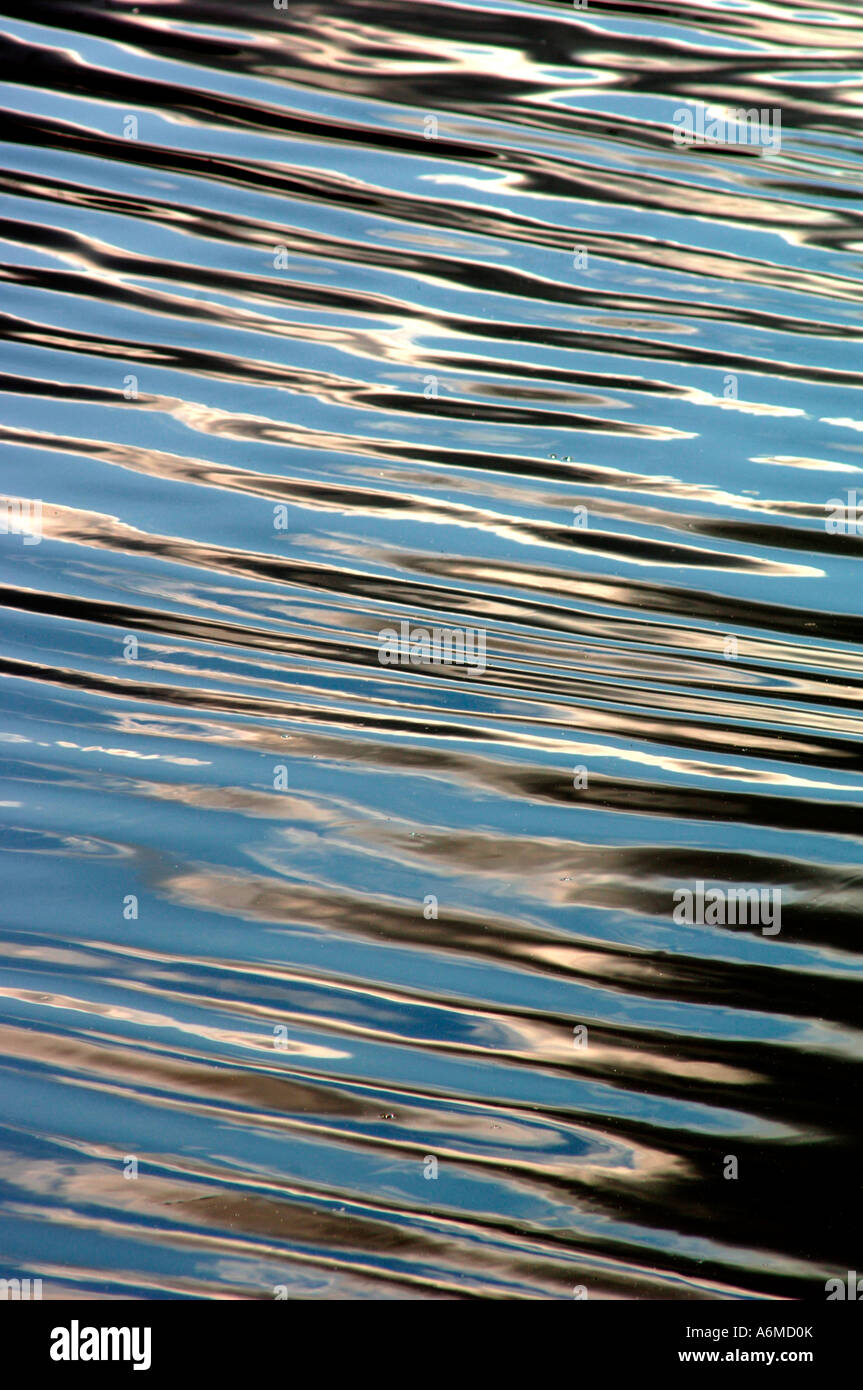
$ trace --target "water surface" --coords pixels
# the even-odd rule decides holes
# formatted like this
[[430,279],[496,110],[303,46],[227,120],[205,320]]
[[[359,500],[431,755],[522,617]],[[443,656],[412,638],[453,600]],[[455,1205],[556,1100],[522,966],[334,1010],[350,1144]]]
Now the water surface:
[[[861,604],[855,498],[863,483],[861,32],[859,9],[833,0],[571,5],[550,0],[331,0],[4,4],[0,237],[0,432],[7,525],[0,538],[3,935],[0,941],[0,1275],[42,1277],[46,1297],[633,1299],[824,1298],[824,1280],[858,1266],[861,861]],[[674,894],[697,884],[781,893],[781,929],[675,922]],[[484,664],[382,665],[379,633],[402,624],[480,634]],[[674,113],[719,107],[726,138],[678,145]],[[730,110],[763,109],[779,142],[735,144]]]

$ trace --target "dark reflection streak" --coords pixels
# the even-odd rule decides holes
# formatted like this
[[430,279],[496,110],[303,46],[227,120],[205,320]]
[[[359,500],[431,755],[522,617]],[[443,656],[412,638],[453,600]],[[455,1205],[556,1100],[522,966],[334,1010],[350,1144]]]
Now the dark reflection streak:
[[[227,185],[305,201],[318,199],[319,192],[312,192],[306,171],[289,172],[289,167],[166,149],[134,141],[135,162],[146,167],[220,181]],[[440,206],[434,199],[416,200],[390,191],[363,188],[318,170],[315,179],[316,190],[330,188],[339,205],[388,217],[415,215],[421,208],[423,223],[474,233],[494,232],[498,219],[458,204]],[[129,143],[69,123],[33,116],[24,120],[8,109],[3,111],[4,133],[10,142],[76,151],[99,158],[127,161]],[[735,195],[725,193],[712,197],[709,210],[713,222],[765,223],[771,230],[797,234],[792,203],[780,205],[739,197],[740,208],[734,209]],[[594,173],[589,177],[558,180],[560,186],[545,191],[560,197],[584,197],[596,202],[600,190],[606,203],[626,205],[645,195],[644,180],[625,181],[615,188],[607,175],[601,191]],[[806,228],[807,243],[835,249],[859,241],[863,217],[825,210],[816,232],[814,224]],[[478,288],[520,296],[527,294],[525,275],[476,262],[471,266]],[[691,202],[673,182],[654,179],[650,182],[651,202],[659,209],[681,215],[691,211]],[[430,272],[461,282],[462,263],[442,256],[425,259]],[[297,254],[315,254],[311,247],[326,241],[294,227],[289,232]],[[545,297],[554,302],[575,303],[579,300],[573,289],[543,280]],[[395,265],[400,254],[365,244],[364,257],[372,265]],[[556,232],[558,249],[571,250],[572,232]],[[526,223],[521,240],[536,241],[534,225]],[[415,252],[409,257],[399,257],[413,274],[416,261]],[[787,208],[787,222],[777,221],[776,206]],[[354,259],[354,246],[347,244],[340,258]],[[517,240],[516,225],[506,222],[507,236]],[[335,243],[326,254],[339,258]],[[272,249],[272,230],[263,245]]]
[[[429,926],[411,903],[401,904],[344,889],[330,892],[235,874],[229,880],[204,873],[159,880],[160,892],[181,901],[200,896],[211,913],[239,913],[252,921],[284,928],[298,924],[432,953],[483,960],[564,980],[598,980],[604,989],[713,1007],[728,1006],[777,1017],[812,1019],[813,989],[816,984],[822,1017],[857,1031],[857,980],[799,969],[776,969],[761,963],[674,954],[662,949],[603,942],[601,955],[614,964],[613,971],[597,966],[596,974],[583,964],[577,907],[611,908],[668,923],[671,889],[651,886],[664,877],[668,886],[704,872],[706,877],[728,882],[748,880],[755,870],[761,882],[813,883],[821,900],[843,891],[843,874],[793,862],[737,853],[715,854],[709,865],[693,850],[680,855],[654,844],[620,855],[618,888],[596,886],[574,892],[567,906],[572,930],[531,927],[507,919],[495,901],[481,918],[449,907],[446,920]],[[566,860],[563,844],[556,848],[557,867],[576,865],[585,877],[597,874],[608,860],[607,848],[581,847]],[[856,942],[854,909],[827,909],[835,949],[852,953]],[[795,912],[794,939],[805,945],[807,928],[820,945],[817,911],[807,911],[805,902]],[[498,876],[514,845],[500,845],[487,869]]]
[[[585,353],[615,354],[719,370],[741,372],[839,386],[863,386],[863,374],[712,351],[693,345],[682,346],[613,334],[575,333],[550,329],[541,334],[548,346],[575,348]],[[258,384],[287,385],[299,381],[301,373],[236,359],[228,355],[157,344],[141,345],[107,337],[99,341],[100,354],[125,360],[133,351],[151,364],[236,380],[253,380]],[[96,336],[46,324],[30,324],[9,314],[0,314],[0,339],[91,355],[96,345]],[[36,276],[28,272],[6,272],[2,278],[22,284],[50,284],[57,292],[85,292],[92,298],[93,283],[86,277],[41,270]],[[622,430],[634,436],[656,434],[660,431],[634,422],[621,423],[580,415],[564,419],[576,429]],[[537,336],[517,324],[508,329],[485,330],[483,336],[527,343]],[[421,400],[404,393],[390,398],[405,410],[419,411]],[[107,297],[132,303],[139,297],[135,292],[113,294]],[[433,413],[442,411],[447,404],[440,397],[431,404]],[[550,412],[543,412],[546,423],[557,424]]]
[[[345,707],[324,709],[287,698],[279,701],[233,694],[214,689],[199,689],[104,677],[5,658],[0,660],[0,674],[98,693],[107,697],[284,721],[295,719],[307,724],[362,730],[378,730],[389,734],[408,733],[418,736],[492,743],[504,740],[504,732],[495,732],[493,717],[486,716],[489,725],[484,732],[473,724],[457,723],[438,718],[432,726],[427,717],[410,718],[368,709],[358,714]],[[770,758],[784,754],[800,766],[822,766],[850,772],[860,767],[855,741],[809,735],[804,746],[798,742],[789,755],[784,736],[763,734],[748,750],[748,756]],[[678,716],[643,718],[640,736],[645,742],[667,744],[673,727],[679,747],[700,750],[724,750],[731,738],[737,747],[752,735],[746,725],[727,724],[714,736],[710,725],[682,725]],[[592,718],[592,733],[618,733],[621,722],[620,717]],[[568,720],[544,720],[542,728],[571,729]]]
[[[579,244],[592,253],[622,261],[691,273],[707,279],[731,280],[851,302],[863,302],[863,291],[855,280],[842,275],[802,270],[704,248],[694,249],[654,237],[626,236],[579,228]],[[6,174],[0,171],[0,187],[32,197],[132,216],[230,243],[271,246],[275,228],[267,222],[131,194],[119,194],[29,172]],[[325,307],[347,309],[372,304],[408,315],[420,313],[424,319],[430,310],[416,311],[411,304],[322,284],[311,287],[269,280],[260,297],[294,303],[322,303]],[[525,241],[571,252],[572,232],[495,211],[495,226],[509,239]],[[354,260],[353,244],[302,228],[291,229],[292,243],[306,248],[307,254],[324,254],[338,260]],[[363,254],[374,258],[374,264],[414,273],[417,252],[406,253],[366,244]],[[243,292],[255,296],[254,277],[242,277],[239,272],[219,271],[213,282],[206,268],[182,266],[182,274],[201,275],[200,284],[247,283]],[[455,216],[464,216],[464,206],[437,201],[419,201],[413,215],[425,221],[441,206],[447,210],[440,224],[449,228]],[[472,321],[435,313],[435,321],[454,326],[473,323],[475,331],[494,327],[487,319]],[[579,302],[592,302],[588,286],[571,287]],[[733,306],[708,306],[710,314],[734,313]],[[754,324],[771,321],[769,314],[762,320],[753,308]],[[684,315],[688,312],[686,301],[674,301]],[[435,273],[439,275],[442,258],[434,259]],[[150,268],[161,276],[164,262]],[[380,206],[383,214],[389,206],[388,201]],[[484,235],[495,235],[492,225]],[[163,272],[171,278],[170,265]],[[595,302],[606,303],[604,295]]]
[[[0,439],[33,447],[85,453],[128,468],[139,464],[140,472],[270,498],[277,497],[342,513],[350,507],[361,507],[370,515],[391,516],[416,512],[417,499],[381,489],[364,489],[230,469],[222,465],[164,457],[158,466],[151,451],[145,460],[136,460],[127,446],[113,458],[109,446],[63,437],[36,434],[0,425]],[[516,517],[498,517],[424,497],[422,504],[425,515],[445,521],[462,520],[475,525],[505,525],[508,532],[533,541],[564,548],[649,558],[656,562],[683,561],[689,566],[770,572],[771,566],[755,557],[696,550],[688,541],[685,545],[639,541],[616,532],[573,533],[572,528],[528,523]],[[676,515],[677,524],[688,535],[702,535],[751,547],[788,549],[803,554],[863,554],[863,537],[852,535],[837,536],[811,527],[784,527],[773,521],[739,522],[702,517],[681,512]],[[12,377],[0,371],[0,392],[109,405],[117,404],[119,392],[107,389]],[[645,509],[631,509],[621,500],[592,498],[591,507],[597,516],[639,521],[645,524],[658,520]],[[144,395],[139,400],[140,409],[169,406],[171,402]],[[579,470],[588,482],[591,470]]]
[[[0,218],[0,238],[85,260],[118,276],[176,281],[181,286],[207,287],[247,297],[266,297],[263,278],[221,271],[217,273],[185,263],[154,262],[126,253],[120,255],[60,229]],[[219,321],[227,327],[246,327],[284,337],[297,332],[300,326],[286,324],[284,320],[241,314],[210,302],[202,302],[165,295],[124,283],[100,281],[91,273],[28,267],[8,267],[3,270],[3,279],[43,290],[78,294],[124,304],[152,313],[160,311],[181,317]],[[673,311],[675,318],[719,321],[767,331],[860,341],[863,333],[851,325],[828,323],[699,302],[683,303],[667,299],[618,293],[611,295],[580,287],[573,291],[579,303],[622,313],[668,315]],[[449,316],[441,318],[435,313],[435,321],[455,332],[481,334],[482,324]],[[428,321],[429,312],[398,304],[399,317]],[[303,302],[303,286],[297,286],[281,297]],[[346,310],[351,296],[341,292],[332,307]],[[354,296],[354,307],[367,314],[370,304]],[[379,309],[393,312],[397,305],[378,302]],[[536,374],[536,369],[513,363],[526,374]],[[437,258],[428,268],[438,275]],[[670,385],[664,388],[669,395],[676,392]],[[407,257],[401,257],[402,268],[407,268]],[[634,377],[633,386],[642,384]]]
[[[308,639],[293,639],[286,633],[271,634],[248,626],[232,626],[221,621],[83,599],[71,595],[23,590],[0,586],[0,605],[67,618],[212,642],[282,652],[290,641],[293,651],[326,659],[345,660],[380,670],[376,649]],[[386,578],[369,585],[370,576],[365,576],[362,588],[352,588],[359,575],[345,571],[326,571],[323,567],[315,572],[319,581],[330,579],[323,587],[346,592],[393,599],[394,583]],[[853,678],[842,677],[848,693],[833,693],[835,677],[812,672],[807,676],[813,690],[818,689],[819,701],[827,708],[857,707]],[[573,625],[549,620],[556,608],[549,604],[530,604],[520,600],[521,611],[537,626],[577,632],[577,615],[572,615]],[[427,601],[434,597],[443,598],[445,591],[404,584],[412,595],[404,594],[405,602],[442,611],[465,612],[456,602],[457,591],[444,595],[453,602],[445,608]],[[752,695],[750,687],[732,682],[720,656],[687,653],[688,661],[704,664],[706,669],[724,669],[723,690],[730,694]],[[303,582],[316,588],[301,562],[271,561],[258,573],[284,579],[303,577]],[[782,698],[787,703],[811,704],[811,695],[784,688]],[[509,672],[502,668],[485,674],[484,680],[506,684]],[[767,675],[776,674],[771,666],[748,662],[747,669]],[[537,672],[533,676],[539,690],[545,678],[554,689],[554,678]],[[166,542],[162,554],[171,555],[171,546]],[[123,543],[135,550],[134,537]],[[519,682],[522,674],[514,670],[512,677]],[[95,536],[87,539],[98,545],[100,538]],[[643,690],[642,699],[649,700],[649,691]],[[841,640],[834,630],[832,640]]]
[[[374,21],[379,24],[389,10],[394,31],[379,29],[382,43],[409,32],[424,40],[431,26],[440,37],[460,44],[472,23],[481,22],[484,43],[513,48],[540,65],[570,65],[576,55],[584,66],[600,70],[608,66],[607,39],[576,23],[582,16],[570,15],[559,27],[547,12],[536,18],[509,12],[504,19],[486,8],[414,4],[407,14],[400,0],[391,6],[375,0]],[[536,128],[619,137],[620,129],[598,114],[532,108],[535,85],[510,76],[491,82],[485,73],[473,72],[471,96],[481,93],[482,100],[466,101],[459,74],[442,69],[402,80],[380,63],[369,76],[341,65],[341,88],[359,95],[385,92],[388,103],[474,113],[478,118],[518,116],[519,124],[531,119]],[[616,35],[613,72],[625,91],[654,91],[657,70],[662,70],[667,91],[688,96],[693,72],[699,76],[698,96],[706,90],[728,105],[775,101],[775,89],[752,83],[763,74],[764,56],[739,51],[718,55],[715,49],[642,36]],[[103,99],[161,110],[179,110],[199,120],[224,122],[232,127],[284,134],[285,114],[263,103],[192,90],[185,86],[99,69],[98,86]],[[147,29],[147,42],[152,51],[189,63],[219,67],[227,60],[249,73],[327,83],[325,74],[303,60],[302,50],[295,47],[280,73],[269,49],[248,44]],[[86,78],[65,53],[17,38],[10,41],[9,62],[15,64],[14,49],[26,47],[34,86],[91,94],[97,74],[88,68]],[[287,130],[319,140],[359,141],[392,151],[416,152],[421,136],[293,114]],[[305,5],[295,0],[292,15],[256,15],[255,29],[271,27],[282,40],[287,20],[292,34],[324,32],[339,11],[350,24],[363,9],[359,2]],[[824,129],[824,107],[832,103],[830,130],[854,130],[853,115],[843,113],[829,84],[810,83],[806,99],[790,85],[782,100],[797,126],[805,128],[813,116]],[[142,24],[111,23],[112,16],[101,16],[94,25],[83,7],[46,4],[43,11],[78,30],[133,43]],[[510,153],[443,139],[442,155],[479,163],[502,162],[507,169],[518,167]],[[840,32],[833,28],[828,35],[832,52],[818,52],[818,69],[843,73],[860,48],[853,36],[843,52]],[[668,133],[631,120],[625,123],[625,137],[643,148],[667,148]],[[771,72],[779,78],[786,69],[792,78],[800,63],[797,54],[784,58],[774,51],[770,61]],[[147,12],[173,18],[173,6],[153,5]],[[226,16],[220,6],[211,9],[212,22],[224,24]],[[26,9],[10,3],[5,11],[26,17]],[[234,6],[233,17],[242,23],[244,11]],[[207,6],[197,6],[204,24]],[[645,73],[645,49],[651,58]]]

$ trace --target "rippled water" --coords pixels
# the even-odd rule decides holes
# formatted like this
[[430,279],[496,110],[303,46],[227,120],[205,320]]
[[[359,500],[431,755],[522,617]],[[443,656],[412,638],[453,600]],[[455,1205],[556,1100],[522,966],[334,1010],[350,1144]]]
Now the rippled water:
[[[0,1274],[43,1277],[47,1296],[390,1298],[823,1298],[823,1280],[857,1265],[859,1030],[861,607],[854,490],[863,492],[861,19],[857,7],[828,0],[657,4],[508,0],[89,4],[2,4],[2,575],[3,929],[0,986]],[[675,921],[675,904],[697,885],[754,888],[781,904],[781,926]],[[485,644],[485,661],[385,665],[380,634],[441,627]],[[678,144],[675,112],[722,107],[723,136]],[[743,144],[727,110],[763,108],[781,141]]]

